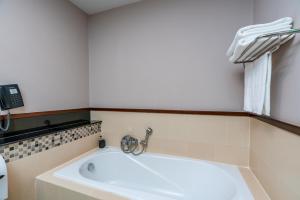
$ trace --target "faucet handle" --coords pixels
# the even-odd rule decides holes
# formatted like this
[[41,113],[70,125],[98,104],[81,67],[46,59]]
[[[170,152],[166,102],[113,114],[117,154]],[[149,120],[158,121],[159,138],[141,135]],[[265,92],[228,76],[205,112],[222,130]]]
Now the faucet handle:
[[153,131],[154,130],[150,127],[149,126],[146,130],[146,134],[148,135],[152,135]]
[[124,136],[121,140],[121,148],[123,151],[123,152],[127,153],[131,153],[137,148],[138,144],[138,139],[135,138],[129,135]]

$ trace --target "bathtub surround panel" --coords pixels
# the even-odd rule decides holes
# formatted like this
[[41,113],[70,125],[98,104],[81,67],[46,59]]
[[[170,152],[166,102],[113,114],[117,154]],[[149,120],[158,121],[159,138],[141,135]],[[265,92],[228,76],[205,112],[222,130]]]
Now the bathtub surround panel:
[[94,122],[89,125],[85,125],[77,128],[72,128],[72,129],[55,132],[44,136],[33,138],[10,144],[6,145],[0,146],[0,154],[2,155],[6,162],[11,162],[38,153],[49,150],[49,149],[75,141],[80,139],[100,132],[101,130],[101,122]]
[[89,81],[88,80],[88,61],[87,16],[73,4],[66,0],[0,0],[0,22],[1,26],[0,37],[0,48],[1,84],[18,83],[23,96],[25,107],[13,110],[14,113],[22,113],[53,110],[88,107],[89,103],[88,96]]
[[236,30],[240,27],[252,23],[252,0],[215,0],[211,1],[187,0],[145,0],[138,3],[118,8],[95,15],[89,16],[89,45],[90,67],[90,107],[97,107],[155,108],[162,109],[218,110],[229,111],[242,111],[243,98],[243,67],[229,63],[225,53]]
[[162,153],[185,156],[201,159],[230,163],[242,166],[248,166],[249,162],[249,145],[250,141],[249,122],[249,117],[240,117],[201,115],[173,114],[141,113],[118,112],[96,111],[91,111],[91,120],[103,120],[102,126],[104,137],[107,141],[108,145],[120,147],[121,138],[128,133],[140,139],[145,137],[145,129],[150,126],[153,130],[153,134],[150,136],[148,151]]
[[37,191],[35,196],[37,200],[99,200],[99,198],[91,197],[87,195],[68,189],[67,189],[64,187],[59,186],[48,183],[43,181],[38,180],[37,179],[35,183],[36,187],[36,191]]
[[271,198],[273,200],[280,200],[284,199],[293,200],[300,200],[300,195],[299,189],[300,181],[300,160],[298,159],[300,150],[300,136],[291,133],[255,119],[251,119],[251,141],[250,166],[256,176],[262,184]]

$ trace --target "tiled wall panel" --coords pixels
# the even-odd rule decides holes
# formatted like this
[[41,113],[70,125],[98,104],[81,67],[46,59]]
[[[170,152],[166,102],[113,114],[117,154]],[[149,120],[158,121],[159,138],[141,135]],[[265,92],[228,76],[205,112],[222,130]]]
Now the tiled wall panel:
[[99,132],[101,128],[101,122],[97,122],[75,128],[70,129],[63,131],[54,132],[50,134],[42,136],[21,141],[6,145],[0,146],[0,154],[2,155],[6,162],[9,162],[17,160],[37,153],[42,152],[61,145],[95,134]]
[[103,120],[103,126],[102,126],[104,137],[107,141],[108,145],[119,147],[121,139],[125,134],[130,134],[140,139],[145,138],[145,130],[149,125],[154,131],[150,138],[149,142],[148,151],[162,153],[184,156],[233,164],[243,166],[249,166],[250,124],[249,117],[220,116],[202,115],[168,114],[146,113],[113,112],[93,111],[90,117],[94,120]]

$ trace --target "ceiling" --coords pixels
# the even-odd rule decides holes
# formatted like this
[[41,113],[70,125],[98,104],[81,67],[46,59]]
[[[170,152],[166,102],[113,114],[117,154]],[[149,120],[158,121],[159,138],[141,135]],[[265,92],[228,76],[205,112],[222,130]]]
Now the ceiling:
[[82,10],[88,14],[93,14],[97,13],[114,8],[138,2],[143,0],[69,0]]

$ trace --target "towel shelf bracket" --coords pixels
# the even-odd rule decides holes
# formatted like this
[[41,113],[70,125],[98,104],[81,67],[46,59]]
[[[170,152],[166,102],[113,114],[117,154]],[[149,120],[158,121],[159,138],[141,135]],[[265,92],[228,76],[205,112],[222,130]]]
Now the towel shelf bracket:
[[[262,35],[258,37],[248,45],[245,49],[241,54],[239,58],[234,61],[235,64],[252,62],[264,54],[269,51],[273,52],[277,50],[280,46],[281,45],[283,40],[285,40],[289,40],[292,36],[293,38],[296,33],[300,33],[300,29],[292,29],[288,31],[284,31],[268,34]],[[255,48],[253,48],[258,41],[263,39],[264,40]],[[283,37],[282,36],[287,36],[283,39]],[[271,40],[271,39],[275,37],[275,39]]]

